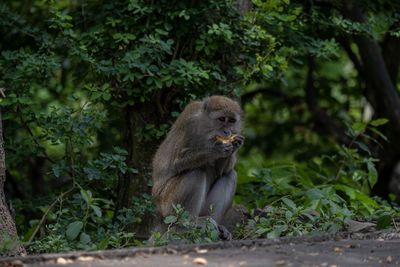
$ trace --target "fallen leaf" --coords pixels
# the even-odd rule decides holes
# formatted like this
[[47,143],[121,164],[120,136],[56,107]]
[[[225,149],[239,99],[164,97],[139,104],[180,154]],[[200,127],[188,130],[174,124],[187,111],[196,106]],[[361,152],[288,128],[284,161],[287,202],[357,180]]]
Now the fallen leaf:
[[67,259],[60,257],[61,258],[57,258],[56,263],[59,264],[65,265],[66,264],[73,263],[73,261],[69,259]]
[[93,261],[94,259],[94,257],[90,256],[82,256],[78,257],[78,260],[81,261]]
[[197,248],[195,249],[196,253],[200,254],[204,254],[208,252],[208,250],[206,249],[199,249]]
[[343,249],[339,248],[340,247],[335,247],[334,250],[334,252],[339,253],[343,252]]
[[286,261],[284,260],[277,260],[279,261],[275,261],[274,264],[276,266],[281,266],[286,265]]
[[207,265],[208,263],[208,262],[205,258],[199,257],[198,257],[194,259],[193,262],[194,263],[200,265]]

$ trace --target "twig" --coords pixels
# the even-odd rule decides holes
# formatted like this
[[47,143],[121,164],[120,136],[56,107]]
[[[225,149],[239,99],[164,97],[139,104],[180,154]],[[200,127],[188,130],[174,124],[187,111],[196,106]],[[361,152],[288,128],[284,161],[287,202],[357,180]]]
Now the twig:
[[169,63],[172,63],[175,59],[178,53],[179,48],[180,44],[180,38],[178,38],[176,42],[175,48],[173,54],[172,59],[171,57],[171,62]]
[[70,193],[76,188],[74,184],[70,189],[65,192],[61,193],[60,196],[56,198],[53,202],[47,209],[43,215],[39,223],[30,237],[27,243],[28,246],[32,241],[36,235],[37,233],[44,223],[47,217],[49,212],[53,209],[56,204],[62,200],[64,196]]
[[396,220],[395,221],[394,217],[392,217],[392,221],[395,229],[397,230],[395,231],[399,231],[399,229],[397,225]]
[[[335,177],[335,180],[338,180],[340,176],[340,174],[342,171],[345,163],[345,159],[343,160],[342,160],[339,168],[337,173]],[[352,146],[357,139],[362,133],[358,133],[360,134],[355,135],[348,146],[346,147],[349,149],[351,149]]]
[[0,93],[1,97],[5,98],[6,96],[4,92],[5,90],[5,88],[0,88]]
[[[19,109],[19,107],[18,106],[17,110],[19,114],[20,120],[21,122],[25,127],[35,144],[39,147],[43,147],[39,142],[32,131],[28,124],[23,118],[21,112],[18,111]],[[43,151],[43,157],[49,161],[50,162],[54,164],[55,162],[54,160],[50,158],[45,149]]]

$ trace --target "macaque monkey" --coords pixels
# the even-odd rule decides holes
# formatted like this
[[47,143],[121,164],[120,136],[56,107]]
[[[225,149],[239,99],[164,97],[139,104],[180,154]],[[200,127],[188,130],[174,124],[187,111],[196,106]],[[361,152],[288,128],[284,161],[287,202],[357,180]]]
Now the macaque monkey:
[[205,217],[210,218],[217,224],[221,238],[230,239],[232,235],[223,227],[224,216],[231,207],[233,197],[235,192],[237,176],[234,168],[236,161],[236,151],[243,145],[244,137],[240,135],[242,110],[238,102],[223,96],[212,96],[200,101],[194,101],[188,104],[178,118],[155,154],[153,161],[153,186],[152,193],[155,198],[160,221],[154,230],[162,232],[166,230],[162,220],[166,216],[170,215],[173,210],[173,205],[179,204],[195,218]]

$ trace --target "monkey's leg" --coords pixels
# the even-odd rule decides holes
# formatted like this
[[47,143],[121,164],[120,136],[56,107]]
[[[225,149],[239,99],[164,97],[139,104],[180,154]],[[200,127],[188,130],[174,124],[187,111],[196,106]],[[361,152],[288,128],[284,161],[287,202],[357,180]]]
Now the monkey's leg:
[[[210,215],[219,225],[222,219],[226,212],[231,206],[234,194],[236,189],[237,177],[237,173],[233,170],[228,173],[217,179],[211,186],[206,196],[205,202],[202,208],[201,215]],[[212,215],[209,211],[212,205]]]
[[179,204],[194,217],[198,217],[205,202],[207,185],[206,175],[204,171],[199,168],[172,178],[165,184],[158,197],[158,206],[161,217],[158,224],[153,230],[163,233],[167,230],[167,225],[163,224],[163,219],[173,212],[173,205]]
[[169,215],[172,211],[172,204],[176,205],[179,204],[194,217],[198,217],[199,215],[206,197],[206,193],[207,185],[206,175],[204,171],[200,169],[195,169],[173,178],[173,181],[165,186],[165,191],[163,195],[165,195],[162,201],[161,206],[162,214],[164,217]]
[[[219,235],[221,239],[226,240],[232,240],[232,235],[225,226],[221,224],[224,216],[227,211],[231,206],[232,200],[235,192],[237,176],[235,171],[233,170],[219,178],[212,184],[207,186],[208,192],[203,206],[200,215],[206,217],[204,218],[210,217],[219,231]],[[210,206],[212,206],[211,214],[210,211]]]
[[173,212],[173,205],[179,204],[194,217],[198,217],[204,204],[206,196],[207,186],[206,172],[200,169],[196,169],[174,177],[165,183],[159,194],[156,196],[158,200],[157,203],[159,214],[157,225],[153,229],[153,233],[148,242],[153,245],[154,241],[154,233],[159,231],[162,235],[168,230],[168,226],[164,222],[164,218]]

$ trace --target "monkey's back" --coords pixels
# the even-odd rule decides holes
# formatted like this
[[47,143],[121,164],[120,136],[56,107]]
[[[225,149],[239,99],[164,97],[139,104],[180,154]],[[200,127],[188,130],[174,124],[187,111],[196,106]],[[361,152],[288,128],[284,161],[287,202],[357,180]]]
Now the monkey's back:
[[167,181],[178,174],[175,169],[174,162],[190,140],[186,137],[192,136],[196,129],[194,129],[194,118],[192,117],[200,113],[202,105],[202,101],[192,101],[184,109],[172,126],[166,137],[157,150],[153,159],[152,165],[153,195],[157,196]]

